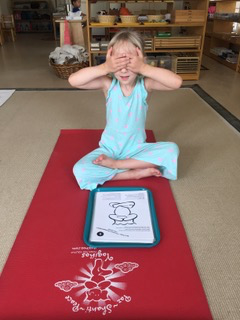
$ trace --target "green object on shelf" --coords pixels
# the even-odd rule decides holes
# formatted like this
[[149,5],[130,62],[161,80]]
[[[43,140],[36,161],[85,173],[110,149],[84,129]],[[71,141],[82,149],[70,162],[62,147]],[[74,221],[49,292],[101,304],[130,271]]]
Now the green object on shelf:
[[157,34],[157,37],[163,38],[167,37],[171,37],[171,32],[160,32],[160,30]]

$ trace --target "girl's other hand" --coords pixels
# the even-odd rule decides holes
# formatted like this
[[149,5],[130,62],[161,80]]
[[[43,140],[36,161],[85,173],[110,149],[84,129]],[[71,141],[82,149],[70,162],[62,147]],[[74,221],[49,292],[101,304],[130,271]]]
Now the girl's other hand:
[[127,67],[127,65],[129,62],[129,57],[128,57],[125,55],[118,57],[112,54],[112,52],[113,48],[111,47],[107,52],[105,66],[108,74],[109,73],[114,73],[122,69]]
[[129,56],[130,60],[127,66],[127,69],[135,73],[137,73],[141,74],[143,69],[145,65],[144,58],[142,51],[138,48],[136,46],[136,55],[131,55]]

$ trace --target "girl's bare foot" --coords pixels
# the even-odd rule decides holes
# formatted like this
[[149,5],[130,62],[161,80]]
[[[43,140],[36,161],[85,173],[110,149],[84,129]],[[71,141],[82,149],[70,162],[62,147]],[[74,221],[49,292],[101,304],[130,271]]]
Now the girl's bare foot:
[[120,173],[116,174],[112,179],[113,180],[122,180],[135,179],[139,179],[152,176],[161,177],[162,175],[160,171],[156,168],[146,168],[142,169],[133,169]]
[[110,168],[115,169],[117,168],[117,160],[114,159],[107,156],[103,154],[102,154],[94,160],[93,161],[94,164],[99,165]]
[[[93,161],[94,164],[110,168],[115,169],[131,169],[129,170],[136,169],[156,169],[157,166],[151,163],[134,159],[128,158],[130,159],[120,160],[119,160],[111,158],[104,154],[102,154],[99,156],[94,160]],[[154,172],[156,173],[154,173],[150,175],[155,175],[159,173]]]

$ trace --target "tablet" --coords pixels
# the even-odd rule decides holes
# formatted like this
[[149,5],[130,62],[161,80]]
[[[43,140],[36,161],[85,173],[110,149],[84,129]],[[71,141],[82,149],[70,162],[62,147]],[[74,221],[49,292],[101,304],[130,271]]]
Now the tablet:
[[152,194],[150,190],[142,187],[118,187],[106,188],[97,188],[90,192],[84,233],[84,241],[88,246],[93,247],[152,247],[159,243],[160,239],[160,235],[153,198]]

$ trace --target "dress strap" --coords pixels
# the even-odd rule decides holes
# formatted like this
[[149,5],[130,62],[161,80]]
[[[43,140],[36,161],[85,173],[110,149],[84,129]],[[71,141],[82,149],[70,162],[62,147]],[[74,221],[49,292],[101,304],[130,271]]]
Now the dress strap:
[[112,81],[110,87],[108,90],[107,96],[106,100],[108,101],[109,98],[112,90],[113,90],[113,88],[117,83],[118,80],[114,77],[113,76]]
[[142,76],[139,76],[138,79],[139,86],[142,94],[143,99],[146,100],[148,95],[148,92],[145,87],[145,80],[143,79],[146,79]]

